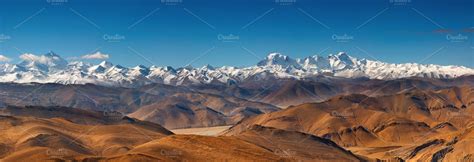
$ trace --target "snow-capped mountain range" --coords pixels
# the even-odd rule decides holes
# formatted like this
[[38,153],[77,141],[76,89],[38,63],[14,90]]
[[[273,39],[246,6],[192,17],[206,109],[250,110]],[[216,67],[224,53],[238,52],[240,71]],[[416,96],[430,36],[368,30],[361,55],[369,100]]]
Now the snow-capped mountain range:
[[305,79],[323,75],[333,77],[354,78],[365,77],[373,79],[393,79],[409,77],[444,78],[454,78],[465,75],[474,75],[474,69],[461,66],[454,66],[426,65],[414,63],[394,64],[352,57],[342,52],[336,55],[331,55],[324,57],[315,55],[301,59],[293,59],[287,56],[277,53],[271,53],[263,60],[254,66],[241,68],[225,66],[216,68],[209,65],[200,68],[186,67],[174,68],[169,66],[165,67],[159,67],[155,66],[147,67],[140,65],[132,68],[128,68],[105,61],[97,65],[78,61],[72,62],[68,62],[55,53],[51,52],[34,59],[25,59],[19,64],[4,64],[0,65],[0,82],[31,83],[31,82],[46,83],[75,84],[80,84],[91,83],[100,85],[132,87],[153,83],[161,83],[175,85],[187,84],[232,83],[240,82],[250,78],[259,79],[269,77]]

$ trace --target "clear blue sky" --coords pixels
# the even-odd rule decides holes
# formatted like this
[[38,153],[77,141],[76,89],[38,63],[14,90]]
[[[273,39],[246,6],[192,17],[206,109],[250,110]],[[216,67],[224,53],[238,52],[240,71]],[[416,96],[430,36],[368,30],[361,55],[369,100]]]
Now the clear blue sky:
[[[13,58],[12,62],[17,62],[21,53],[43,54],[51,50],[66,58],[79,57],[97,50],[110,55],[109,61],[126,66],[133,66],[138,64],[149,65],[154,64],[160,66],[169,65],[177,67],[191,63],[194,67],[209,64],[216,66],[230,65],[235,66],[253,65],[270,52],[279,52],[294,58],[319,54],[324,55],[345,51],[354,56],[396,63],[413,62],[448,65],[452,64],[474,67],[474,4],[473,0],[314,0],[149,0],[1,0],[0,5],[0,54]],[[218,39],[219,35],[226,36],[233,35],[234,39]],[[116,40],[105,40],[111,36],[118,36]],[[95,62],[99,60],[85,60]],[[454,36],[447,39],[448,35]],[[392,1],[403,1],[398,3]]]

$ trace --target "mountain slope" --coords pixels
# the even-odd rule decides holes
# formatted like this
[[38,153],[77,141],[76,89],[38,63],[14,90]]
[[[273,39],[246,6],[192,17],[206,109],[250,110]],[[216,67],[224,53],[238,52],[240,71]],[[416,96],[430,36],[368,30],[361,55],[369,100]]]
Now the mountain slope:
[[[252,117],[243,120],[228,130],[225,134],[234,136],[244,132],[254,125],[260,125],[266,127],[272,127],[285,130],[302,132],[329,139],[337,144],[358,154],[372,158],[387,159],[401,158],[406,160],[419,159],[433,159],[451,156],[451,159],[466,158],[468,159],[474,148],[467,146],[471,141],[471,136],[465,134],[472,131],[474,120],[474,88],[469,86],[446,88],[435,90],[412,89],[389,95],[374,97],[369,97],[365,95],[356,94],[337,96],[320,103],[311,103],[292,106],[284,110]],[[456,148],[451,141],[455,138],[461,139],[461,135],[465,141]],[[455,152],[459,157],[454,157],[450,154],[453,150],[468,149],[464,152]],[[428,145],[434,148],[425,152]]]
[[[68,108],[50,108],[32,107],[28,108],[14,107],[10,107],[8,111],[16,116],[10,116],[0,115],[0,127],[2,130],[0,133],[0,161],[27,161],[64,160],[81,159],[85,157],[104,156],[112,156],[131,149],[132,146],[147,142],[152,138],[161,138],[173,134],[173,133],[156,124],[150,123],[128,118],[118,118],[112,121],[107,117],[100,117],[101,113]],[[51,114],[56,116],[47,116]]]
[[287,131],[279,129],[253,125],[248,129],[234,136],[238,138],[265,148],[280,156],[289,158],[293,160],[308,161],[319,159],[323,159],[329,161],[363,161],[363,159],[346,150],[330,140],[311,135],[298,132]]
[[256,115],[277,111],[280,109],[272,105],[249,101],[229,96],[221,96],[202,93],[177,93],[166,98],[159,102],[141,107],[140,109],[128,115],[137,119],[154,122],[164,126],[169,129],[193,127],[205,127],[235,124],[243,118]]
[[297,105],[305,103],[311,103],[324,101],[338,95],[351,94],[362,94],[373,97],[395,94],[416,89],[428,91],[449,88],[455,86],[474,86],[474,75],[448,79],[440,79],[420,78],[416,77],[387,80],[369,79],[365,78],[351,79],[326,77],[320,76],[305,80],[289,79],[277,79],[277,78],[257,80],[248,80],[237,84],[227,85],[212,85],[208,84],[202,85],[191,85],[185,86],[197,91],[214,94],[234,96],[253,101],[257,101],[272,104],[284,108],[293,105]]
[[27,106],[33,105],[47,107],[70,107],[87,110],[92,110],[106,112],[118,112],[142,120],[155,122],[164,126],[169,129],[195,127],[214,126],[234,124],[243,118],[260,114],[272,112],[279,110],[279,108],[269,104],[243,99],[232,96],[211,94],[199,92],[186,87],[158,84],[151,84],[137,88],[107,87],[90,84],[82,85],[40,84],[30,84],[0,83],[0,105]]
[[[6,107],[0,116],[0,161],[210,161],[233,161],[237,159],[241,161],[299,161],[303,160],[318,161],[332,161],[336,160],[351,161],[358,161],[363,159],[340,147],[332,141],[311,135],[257,126],[236,136],[220,136],[216,137],[191,135],[175,135],[159,125],[125,117],[119,118],[106,113],[69,108],[49,107]],[[292,143],[292,141],[305,139],[304,143]],[[270,144],[265,142],[265,138],[274,141]]]

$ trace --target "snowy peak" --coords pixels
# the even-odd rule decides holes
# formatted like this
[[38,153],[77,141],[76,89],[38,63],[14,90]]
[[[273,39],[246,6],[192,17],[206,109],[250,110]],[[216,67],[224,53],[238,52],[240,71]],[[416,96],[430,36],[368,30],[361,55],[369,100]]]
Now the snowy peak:
[[28,70],[24,67],[19,65],[13,64],[7,64],[9,63],[1,65],[0,64],[0,69],[2,69],[2,72],[7,73],[23,72],[27,71]]
[[271,53],[263,60],[261,61],[256,65],[261,66],[274,66],[289,67],[299,67],[299,65],[296,60],[293,59],[287,56],[283,55],[279,53]]
[[43,55],[44,56],[50,58],[55,58],[60,59],[61,57],[54,52],[52,51],[49,52]]
[[159,67],[153,65],[153,66],[150,67],[150,71],[152,71],[156,73],[176,73],[176,70],[172,67],[171,66]]
[[345,52],[340,52],[336,55],[330,55],[326,58],[318,55],[307,57],[303,59],[293,59],[287,56],[283,55],[279,53],[272,53],[267,56],[264,60],[260,61],[257,65],[262,67],[269,66],[269,67],[274,66],[278,66],[282,68],[288,68],[290,67],[298,69],[307,70],[313,70],[317,69],[322,70],[341,70],[345,69],[352,68],[357,64],[359,60],[346,54]]
[[310,70],[321,69],[325,69],[329,68],[329,63],[328,59],[327,59],[323,57],[318,55],[314,55],[314,56],[307,57],[299,61],[303,68]]
[[104,68],[110,68],[114,65],[110,62],[106,61],[102,61],[99,65]]
[[348,55],[344,52],[340,52],[336,55],[329,55],[328,58],[329,63],[331,67],[335,70],[341,70],[345,69],[352,68],[356,65],[358,60]]
[[342,62],[346,63],[347,64],[354,64],[354,58],[348,55],[344,52],[339,52],[338,54],[334,56],[336,58]]
[[91,66],[88,70],[88,72],[93,73],[103,73],[107,71],[109,69],[115,66],[111,63],[107,61],[103,61],[97,65]]
[[67,69],[75,70],[84,71],[88,69],[91,65],[91,64],[86,63],[78,61],[73,62],[69,63]]
[[148,69],[146,66],[142,65],[139,65],[134,67],[131,69],[139,70],[143,70]]
[[279,53],[271,53],[269,54],[268,54],[266,58],[268,59],[266,60],[274,60],[274,59],[276,60],[281,59],[286,60],[290,57],[281,54]]
[[130,73],[132,73],[132,75],[139,76],[137,75],[145,76],[149,74],[150,73],[150,69],[143,65],[139,65],[130,69]]
[[216,69],[212,66],[208,64],[205,65],[199,69],[203,70],[214,70]]

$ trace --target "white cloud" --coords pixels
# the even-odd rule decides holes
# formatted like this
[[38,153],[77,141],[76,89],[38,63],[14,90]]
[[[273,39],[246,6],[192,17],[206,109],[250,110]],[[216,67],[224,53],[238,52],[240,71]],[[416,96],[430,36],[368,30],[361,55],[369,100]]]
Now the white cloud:
[[108,54],[104,54],[99,51],[97,52],[92,54],[88,54],[81,57],[81,58],[86,59],[98,59],[102,60],[110,58],[109,57],[109,55]]
[[31,62],[35,62],[43,64],[46,64],[50,66],[63,66],[67,65],[67,61],[63,60],[60,56],[56,55],[53,53],[51,53],[47,55],[35,55],[30,53],[26,53],[19,56],[19,58],[25,61],[25,63]]
[[0,55],[0,62],[9,62],[11,59],[3,55]]
[[25,61],[31,62],[34,61],[42,63],[45,63],[50,62],[50,58],[43,56],[38,56],[30,53],[26,53],[21,55],[20,54],[19,58]]

